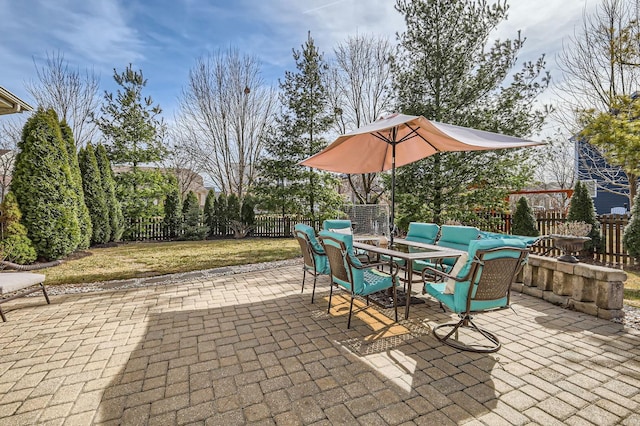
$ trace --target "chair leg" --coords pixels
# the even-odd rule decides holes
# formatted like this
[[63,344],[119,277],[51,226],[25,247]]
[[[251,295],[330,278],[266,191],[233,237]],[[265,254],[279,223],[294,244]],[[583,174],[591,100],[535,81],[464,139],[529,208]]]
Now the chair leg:
[[394,282],[393,289],[393,298],[395,314],[395,322],[398,322],[398,315],[397,296],[397,291],[395,283]]
[[314,279],[313,284],[312,295],[311,302],[313,305],[314,301],[315,291],[316,288],[317,274],[314,274]]
[[331,304],[333,288],[333,281],[330,286],[330,290],[328,306],[328,311],[326,312],[330,313]]
[[354,297],[355,296],[351,295],[350,307],[348,319],[348,325],[347,327],[349,330],[351,321],[353,305],[354,301]]
[[[453,323],[440,324],[433,329],[434,336],[442,343],[460,350],[482,353],[490,353],[497,352],[501,347],[498,337],[489,331],[479,328],[471,319],[470,315],[462,315],[460,321]],[[485,338],[491,342],[491,346],[471,345],[466,345],[458,341],[458,332],[460,328],[467,328],[479,333]],[[437,331],[442,328],[452,328],[445,336],[438,335]],[[455,333],[455,338],[451,340],[451,338]]]
[[301,293],[305,292],[304,291],[304,287],[306,276],[306,269],[303,268],[303,277]]
[[50,304],[50,300],[45,287],[43,283],[40,283],[45,298],[47,302],[47,304]]

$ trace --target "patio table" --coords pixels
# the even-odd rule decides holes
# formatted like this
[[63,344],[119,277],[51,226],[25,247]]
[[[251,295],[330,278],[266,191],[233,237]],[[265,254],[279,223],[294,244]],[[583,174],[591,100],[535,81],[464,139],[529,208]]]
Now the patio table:
[[405,319],[408,319],[411,301],[412,282],[413,270],[413,262],[417,260],[422,260],[448,258],[456,258],[462,255],[464,251],[453,249],[431,244],[426,244],[395,238],[392,246],[388,247],[384,247],[377,245],[368,244],[360,241],[354,241],[353,246],[358,249],[381,255],[389,256],[393,261],[393,258],[403,259],[406,263],[406,267],[408,271],[405,311]]

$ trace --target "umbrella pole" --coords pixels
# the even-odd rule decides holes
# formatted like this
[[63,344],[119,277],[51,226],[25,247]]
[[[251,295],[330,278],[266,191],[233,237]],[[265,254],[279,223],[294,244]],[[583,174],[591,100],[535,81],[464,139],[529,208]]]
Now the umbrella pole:
[[393,245],[395,224],[394,226],[395,214],[395,171],[396,167],[395,165],[396,159],[396,130],[395,126],[392,130],[392,143],[391,141],[392,149],[392,183],[391,206],[390,229],[390,244]]

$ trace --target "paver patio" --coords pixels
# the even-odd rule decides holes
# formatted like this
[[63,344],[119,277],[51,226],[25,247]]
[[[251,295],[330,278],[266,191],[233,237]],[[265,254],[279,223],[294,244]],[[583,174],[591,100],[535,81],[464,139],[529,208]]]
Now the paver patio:
[[328,278],[319,278],[319,292],[312,306],[309,293],[300,294],[301,267],[294,266],[192,281],[184,283],[78,295],[52,296],[52,305],[45,305],[42,297],[24,298],[6,305],[8,322],[0,325],[0,425],[39,424],[179,425],[188,424],[222,425],[241,424],[492,424],[640,424],[640,331],[591,316],[567,310],[525,295],[513,294],[514,311],[506,310],[478,316],[476,321],[499,334],[504,347],[494,355],[460,352],[441,344],[428,332],[433,325],[454,318],[442,312],[434,301],[412,307],[410,319],[394,325],[380,310],[368,309],[355,314],[350,331],[346,329],[347,303],[339,304],[327,315]]

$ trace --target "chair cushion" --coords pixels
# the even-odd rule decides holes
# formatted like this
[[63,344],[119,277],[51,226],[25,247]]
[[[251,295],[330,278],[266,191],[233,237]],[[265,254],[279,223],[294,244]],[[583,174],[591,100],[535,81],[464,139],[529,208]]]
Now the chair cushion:
[[470,241],[478,239],[480,235],[479,229],[475,227],[463,226],[443,225],[441,228],[441,235],[438,244],[445,242],[451,244],[458,244],[467,245]]
[[36,284],[39,284],[45,281],[45,276],[46,275],[26,272],[9,272],[5,273],[0,273],[0,294],[5,294],[26,288]]
[[324,250],[317,238],[314,228],[308,225],[299,223],[294,226],[294,230],[302,232],[307,235],[309,240],[315,251],[320,253],[324,253]]
[[[315,272],[322,274],[329,274],[330,271],[328,261],[324,249],[316,237],[315,230],[311,226],[304,224],[296,224],[294,227],[294,232],[305,234],[313,248],[312,254],[315,262]],[[307,270],[311,270],[313,266],[309,265],[305,265]]]
[[[468,253],[463,253],[457,260],[453,268],[450,272],[450,275],[457,277],[464,266],[465,267],[467,265],[468,257]],[[455,289],[456,281],[452,279],[447,279],[446,282],[445,287],[443,291],[446,294],[453,294]]]
[[[451,310],[456,313],[460,313],[466,311],[466,293],[468,290],[468,282],[464,288],[464,300],[461,304],[457,299],[459,299],[458,295],[444,293],[446,283],[429,283],[431,282],[425,284],[425,291],[437,300],[441,302]],[[503,307],[507,305],[507,297],[498,300],[484,301],[478,301],[472,300],[470,310],[475,312]]]
[[344,228],[333,228],[329,229],[330,232],[334,232],[336,233],[352,235],[352,231],[351,227],[346,227]]
[[378,270],[373,268],[363,270],[364,287],[356,294],[365,295],[369,295],[376,292],[384,290],[392,286],[392,276],[387,273]]
[[526,236],[506,234],[484,231],[480,231],[480,239],[517,239],[522,241],[526,246],[530,246],[537,242],[541,237],[539,236]]
[[406,240],[428,244],[433,244],[435,241],[439,232],[440,228],[437,224],[432,223],[428,223],[410,222],[406,238]]
[[324,220],[323,223],[323,230],[326,230],[342,228],[351,228],[352,224],[350,220],[346,219],[335,219],[331,220]]

